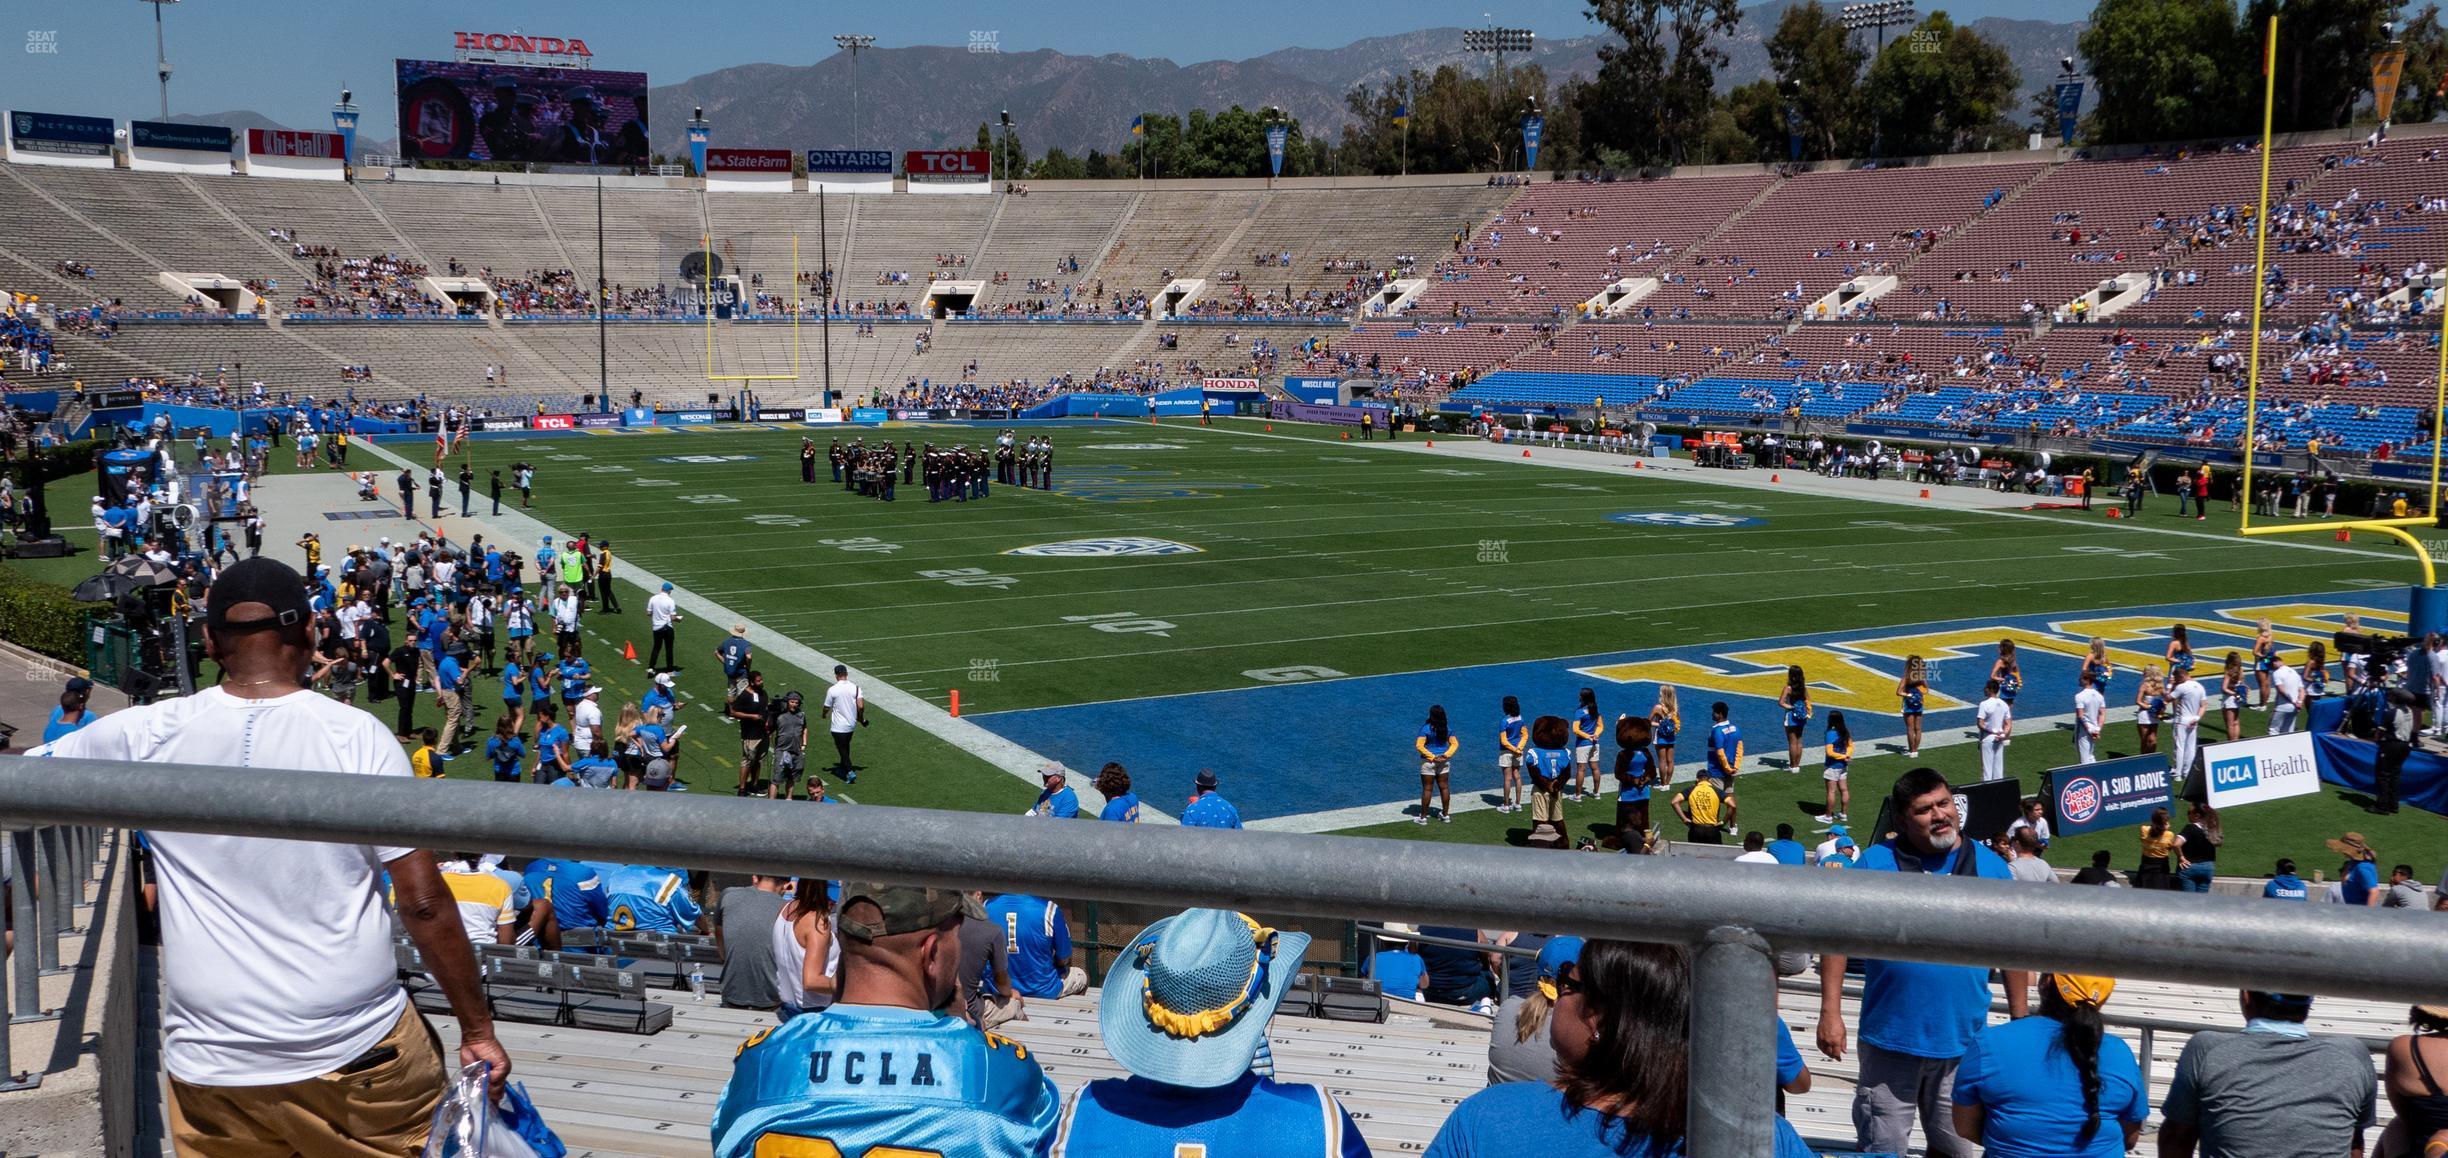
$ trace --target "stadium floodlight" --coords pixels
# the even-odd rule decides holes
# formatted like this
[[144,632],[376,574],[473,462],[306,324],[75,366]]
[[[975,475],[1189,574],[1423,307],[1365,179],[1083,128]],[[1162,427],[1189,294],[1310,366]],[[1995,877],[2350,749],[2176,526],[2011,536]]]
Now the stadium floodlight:
[[832,38],[837,47],[848,52],[851,58],[851,74],[853,97],[852,138],[851,143],[853,148],[861,147],[859,108],[859,74],[857,63],[860,52],[873,47],[877,37],[869,34],[836,34]]
[[1882,49],[1885,30],[1890,27],[1906,27],[1918,22],[1915,0],[1869,0],[1869,2],[1844,5],[1840,11],[1841,22],[1849,32],[1872,28],[1878,32]]
[[180,2],[178,0],[139,0],[153,5],[155,9],[156,43],[157,47],[157,74],[160,90],[161,116],[166,120],[170,115],[168,88],[172,67],[166,57],[162,14],[164,6]]
[[1507,52],[1524,53],[1531,51],[1535,41],[1535,34],[1531,29],[1492,27],[1482,29],[1466,29],[1462,35],[1466,51],[1500,55]]
[[1008,110],[1001,110],[997,119],[1003,133],[1002,142],[996,151],[1003,154],[1004,178],[1007,183],[1017,180],[1014,173],[1015,159],[1011,152],[1012,134],[1019,125],[1011,116]]

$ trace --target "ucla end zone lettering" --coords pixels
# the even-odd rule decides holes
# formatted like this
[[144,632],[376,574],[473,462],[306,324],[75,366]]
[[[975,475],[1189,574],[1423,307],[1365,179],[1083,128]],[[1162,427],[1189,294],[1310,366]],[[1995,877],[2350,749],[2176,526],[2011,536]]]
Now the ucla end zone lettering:
[[[1904,726],[1895,689],[1906,655],[1920,655],[1932,665],[1923,726],[1931,736],[1968,727],[2000,639],[2016,641],[2024,673],[2026,716],[2068,712],[2090,637],[2106,639],[2113,671],[2108,695],[2113,704],[2130,704],[2142,664],[2161,662],[2172,622],[2186,623],[2196,652],[2249,649],[2257,619],[2270,618],[2285,662],[2301,663],[2307,643],[2331,636],[2349,613],[2360,615],[2368,631],[2395,632],[2406,622],[2401,589],[2139,606],[2086,615],[1995,616],[1376,675],[1240,685],[1239,671],[1216,673],[1218,690],[1108,703],[978,714],[978,724],[1050,758],[1093,768],[1109,760],[1163,767],[1188,761],[1262,768],[1281,762],[1280,738],[1264,727],[1203,732],[1194,745],[1182,739],[1181,719],[1292,720],[1308,719],[1415,720],[1422,704],[1493,704],[1510,693],[1528,704],[1571,705],[1582,687],[1595,687],[1603,713],[1647,712],[1663,683],[1678,687],[1685,710],[1681,766],[1698,751],[1709,701],[1724,699],[1747,736],[1778,736],[1782,713],[1776,702],[1790,664],[1803,666],[1816,712],[1807,738],[1815,746],[1827,710],[1844,710],[1861,759],[1900,748]],[[1298,792],[1235,799],[1247,820],[1384,804],[1385,784],[1364,776],[1306,782]],[[1327,766],[1364,767],[1410,742],[1410,733],[1337,728],[1306,741],[1305,758]],[[2112,774],[2095,765],[2078,772],[2095,778],[2103,817],[2117,814],[2117,776],[2127,777],[2123,792],[2154,792],[2147,772]],[[1332,660],[1295,651],[1254,661],[1268,666]]]

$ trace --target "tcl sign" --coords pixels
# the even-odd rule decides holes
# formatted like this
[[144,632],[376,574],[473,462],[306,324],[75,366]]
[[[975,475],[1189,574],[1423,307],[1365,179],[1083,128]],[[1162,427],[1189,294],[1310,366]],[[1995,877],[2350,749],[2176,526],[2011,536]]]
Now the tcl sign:
[[537,415],[530,420],[531,427],[536,430],[570,430],[575,428],[575,415],[563,414],[559,415]]
[[927,150],[906,152],[905,157],[905,172],[913,179],[986,179],[990,174],[988,153],[981,150]]
[[462,52],[510,52],[549,56],[591,57],[592,53],[582,39],[460,32],[456,36],[456,49]]

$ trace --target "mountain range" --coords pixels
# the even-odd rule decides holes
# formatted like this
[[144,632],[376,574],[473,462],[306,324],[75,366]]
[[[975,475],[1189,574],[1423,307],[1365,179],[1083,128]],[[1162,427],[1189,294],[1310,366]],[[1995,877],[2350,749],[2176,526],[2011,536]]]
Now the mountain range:
[[[1353,88],[1447,65],[1482,70],[1491,62],[1462,48],[1462,28],[1445,27],[1363,39],[1335,49],[1288,48],[1244,60],[1179,64],[1167,58],[993,51],[992,45],[867,48],[855,62],[841,52],[809,65],[749,64],[724,68],[652,90],[658,150],[676,157],[686,153],[684,124],[691,109],[704,108],[718,146],[906,149],[973,145],[977,126],[1008,110],[1032,156],[1057,146],[1074,155],[1122,148],[1132,119],[1139,114],[1279,106],[1300,120],[1305,133],[1338,132],[1350,120],[1344,96]],[[2002,44],[2020,69],[2026,95],[2045,89],[2084,26],[2080,23],[1985,17],[1969,26]],[[1790,0],[1772,0],[1743,10],[1740,25],[1723,41],[1730,62],[1718,77],[1723,90],[1770,74],[1765,42]],[[1540,39],[1528,57],[1507,57],[1507,66],[1536,62],[1554,85],[1572,74],[1595,75],[1603,35]],[[173,119],[238,127],[278,127],[259,113],[241,111]],[[390,142],[361,137],[360,149],[384,152]]]

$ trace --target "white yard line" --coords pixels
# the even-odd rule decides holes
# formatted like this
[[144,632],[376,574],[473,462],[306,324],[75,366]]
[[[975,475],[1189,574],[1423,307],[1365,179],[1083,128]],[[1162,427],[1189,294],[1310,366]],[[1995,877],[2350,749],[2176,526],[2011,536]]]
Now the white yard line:
[[[960,750],[999,768],[1033,787],[1040,783],[1036,770],[1049,759],[971,721],[950,716],[945,710],[882,680],[867,678],[862,669],[851,669],[871,707],[898,718]],[[719,630],[718,624],[746,623],[759,650],[776,656],[821,679],[830,674],[838,660],[675,583],[671,593],[684,612],[708,630]],[[545,535],[566,539],[565,533],[526,514],[507,509],[499,516],[478,515],[456,521],[477,524],[500,542],[533,543]],[[623,562],[621,577],[651,592],[667,580],[631,562]],[[1074,777],[1084,813],[1101,812],[1104,801],[1084,778]],[[362,448],[400,467],[416,468],[411,462],[374,443],[362,443]],[[1172,816],[1143,805],[1141,818],[1148,823],[1173,823]]]

